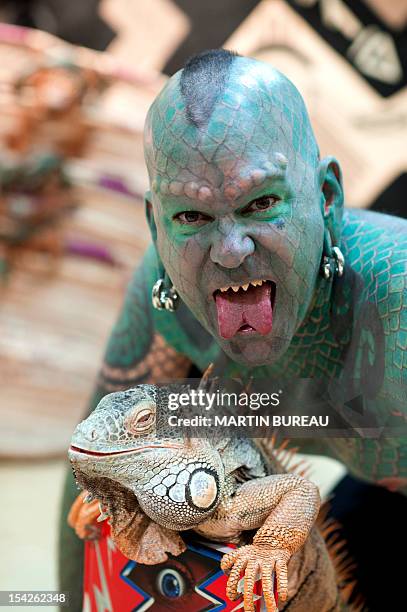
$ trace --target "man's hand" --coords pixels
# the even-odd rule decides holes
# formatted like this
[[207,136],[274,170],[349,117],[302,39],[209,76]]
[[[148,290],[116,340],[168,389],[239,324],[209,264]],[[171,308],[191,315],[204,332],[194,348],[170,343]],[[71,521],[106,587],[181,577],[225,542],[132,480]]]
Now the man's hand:
[[99,502],[98,500],[94,500],[89,503],[85,503],[85,499],[88,495],[88,491],[82,491],[78,496],[72,506],[68,515],[67,521],[70,527],[74,529],[78,537],[82,539],[91,540],[99,539],[101,533],[101,529],[97,522],[97,520],[101,513]]

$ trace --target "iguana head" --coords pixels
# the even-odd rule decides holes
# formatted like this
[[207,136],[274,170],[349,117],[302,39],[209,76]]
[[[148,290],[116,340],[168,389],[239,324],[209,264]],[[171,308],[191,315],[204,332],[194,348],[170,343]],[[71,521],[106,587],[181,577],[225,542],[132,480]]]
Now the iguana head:
[[121,499],[129,500],[129,495],[134,496],[144,513],[158,524],[170,529],[181,530],[193,528],[212,514],[220,501],[225,481],[224,468],[218,451],[206,440],[180,437],[179,431],[166,437],[158,435],[160,423],[168,416],[166,399],[168,390],[150,385],[140,385],[134,389],[110,394],[104,397],[89,417],[78,425],[73,435],[69,455],[78,483],[107,505],[110,513],[114,514],[112,507]]

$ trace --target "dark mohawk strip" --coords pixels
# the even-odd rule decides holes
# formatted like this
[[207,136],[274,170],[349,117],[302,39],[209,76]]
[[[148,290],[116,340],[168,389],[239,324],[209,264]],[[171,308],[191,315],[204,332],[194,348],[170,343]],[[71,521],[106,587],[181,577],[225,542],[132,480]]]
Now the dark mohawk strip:
[[228,76],[233,62],[237,56],[237,53],[222,49],[205,51],[190,58],[187,62],[182,72],[180,83],[180,87],[182,95],[186,104],[186,111],[187,119],[197,127],[204,127],[209,121],[215,105],[225,88]]

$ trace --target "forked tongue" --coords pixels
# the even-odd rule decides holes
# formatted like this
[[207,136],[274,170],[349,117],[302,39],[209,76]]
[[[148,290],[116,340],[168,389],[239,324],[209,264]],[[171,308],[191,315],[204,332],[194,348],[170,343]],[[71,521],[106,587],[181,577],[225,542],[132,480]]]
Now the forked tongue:
[[226,339],[230,339],[244,326],[250,326],[255,330],[262,335],[268,334],[272,328],[272,319],[273,311],[271,301],[271,287],[269,282],[265,282],[260,286],[254,286],[250,285],[246,292],[241,288],[237,293],[230,289],[226,292],[219,291],[215,294],[215,298],[217,310],[219,331],[221,336]]

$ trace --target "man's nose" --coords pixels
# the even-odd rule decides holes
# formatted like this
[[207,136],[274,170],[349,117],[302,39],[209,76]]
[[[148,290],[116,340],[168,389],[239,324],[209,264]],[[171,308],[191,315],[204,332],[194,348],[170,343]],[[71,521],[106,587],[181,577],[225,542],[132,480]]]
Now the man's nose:
[[255,245],[251,237],[246,234],[246,228],[240,226],[236,223],[231,222],[229,223],[220,223],[218,230],[214,237],[210,252],[210,256],[212,261],[226,268],[237,268],[243,263],[245,259],[255,251]]

